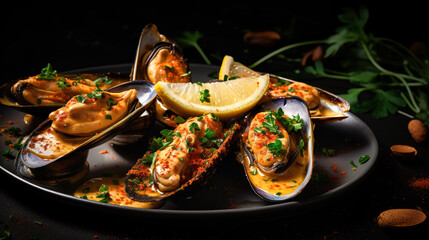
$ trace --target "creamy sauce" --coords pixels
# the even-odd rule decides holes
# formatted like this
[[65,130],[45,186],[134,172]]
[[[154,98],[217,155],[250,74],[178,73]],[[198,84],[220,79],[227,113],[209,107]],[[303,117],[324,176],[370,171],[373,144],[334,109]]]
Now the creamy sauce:
[[81,145],[88,138],[83,138],[69,137],[55,131],[50,127],[48,127],[35,136],[29,139],[29,143],[26,150],[29,151],[39,157],[47,160],[51,159],[55,159],[64,155],[72,151]]
[[[94,178],[86,182],[75,190],[74,195],[75,197],[84,198],[90,200],[99,202],[100,200],[107,199],[107,203],[121,206],[125,206],[129,207],[150,209],[151,208],[158,208],[162,206],[162,202],[140,202],[129,199],[126,194],[125,190],[124,177],[101,177],[99,178]],[[100,196],[102,193],[99,188],[104,184],[108,189],[108,197],[104,196]]]
[[293,193],[303,182],[305,178],[307,169],[308,161],[308,156],[304,151],[304,157],[298,156],[294,163],[286,170],[285,174],[280,176],[276,175],[270,175],[266,174],[261,171],[255,166],[249,167],[248,161],[244,161],[246,168],[247,174],[249,178],[253,185],[261,189],[263,189],[270,194],[274,195],[279,196],[287,195]]

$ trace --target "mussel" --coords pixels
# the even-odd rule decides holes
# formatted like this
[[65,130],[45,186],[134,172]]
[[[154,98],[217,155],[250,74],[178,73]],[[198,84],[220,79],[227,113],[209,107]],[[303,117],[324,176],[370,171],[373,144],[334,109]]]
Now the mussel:
[[[159,32],[157,26],[153,24],[147,24],[142,31],[140,37],[135,59],[130,78],[131,80],[138,79],[144,79],[155,84],[159,81],[166,82],[191,82],[191,75],[188,63],[181,49],[176,43]],[[175,114],[165,106],[158,97],[150,109],[152,116],[162,123],[171,127],[175,127],[177,126],[173,120]]]
[[132,81],[119,85],[106,91],[96,90],[91,93],[74,96],[65,106],[51,113],[49,118],[37,127],[30,135],[18,154],[15,161],[17,172],[25,177],[39,179],[49,179],[63,177],[74,174],[81,169],[86,162],[86,157],[88,150],[109,140],[122,131],[145,111],[155,99],[156,93],[152,84],[146,81]]
[[[261,103],[280,97],[285,98],[293,96],[299,97],[305,100],[310,110],[312,120],[316,123],[329,122],[341,120],[348,117],[345,113],[350,110],[350,104],[344,99],[325,90],[309,85],[305,83],[289,79],[279,76],[270,73],[270,85],[264,97],[261,101]],[[243,77],[258,76],[265,73],[255,71],[240,63],[232,60],[233,62],[230,67],[229,71],[230,77]]]
[[154,84],[159,81],[168,82],[190,82],[191,76],[189,72],[189,66],[179,46],[172,40],[159,33],[157,27],[153,24],[148,24],[142,31],[139,41],[136,56],[131,75],[131,79],[144,79],[153,83]]
[[237,161],[242,164],[247,178],[251,187],[258,196],[265,200],[272,202],[279,202],[288,200],[298,195],[304,188],[311,178],[313,166],[313,145],[314,141],[313,132],[313,126],[307,104],[304,100],[298,97],[292,97],[288,98],[278,98],[265,103],[254,109],[244,117],[240,139],[240,150],[237,154]]
[[126,193],[133,200],[145,202],[153,202],[162,200],[192,186],[196,186],[203,183],[214,173],[217,164],[231,148],[235,134],[239,127],[237,123],[228,128],[224,127],[222,122],[213,114],[207,114],[202,116],[189,118],[186,122],[179,125],[173,130],[164,130],[160,133],[164,135],[164,139],[160,138],[154,140],[149,151],[141,158],[136,163],[128,172],[125,179]]
[[97,73],[75,74],[60,74],[53,70],[51,65],[49,64],[43,69],[40,74],[23,79],[20,79],[3,84],[0,88],[0,103],[6,106],[22,112],[45,118],[50,112],[64,105],[70,99],[74,96],[81,93],[90,93],[98,88],[105,90],[130,80],[119,73]]
[[338,96],[320,88],[314,87],[302,82],[296,81],[271,74],[270,75],[270,85],[265,99],[273,99],[281,97],[288,97],[295,96],[304,99],[308,106],[310,111],[311,117],[314,122],[329,122],[341,120],[348,117],[344,113],[350,110],[350,104],[344,99]]

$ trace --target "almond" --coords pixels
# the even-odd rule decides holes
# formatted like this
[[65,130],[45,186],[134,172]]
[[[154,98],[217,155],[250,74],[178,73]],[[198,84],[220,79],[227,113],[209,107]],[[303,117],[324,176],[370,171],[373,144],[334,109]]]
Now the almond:
[[410,121],[408,125],[408,129],[412,137],[417,143],[421,143],[425,141],[426,139],[427,133],[427,129],[423,122],[417,119],[414,119]]
[[264,46],[272,46],[276,44],[276,43],[280,41],[281,37],[277,32],[273,31],[263,31],[259,32],[248,32],[244,35],[243,40],[245,43],[253,45]]
[[414,147],[406,145],[392,145],[390,149],[395,156],[406,159],[411,159],[417,155],[417,151]]
[[378,226],[382,227],[395,228],[399,228],[410,227],[415,226],[425,221],[426,215],[421,211],[414,209],[392,209],[382,212],[377,218]]

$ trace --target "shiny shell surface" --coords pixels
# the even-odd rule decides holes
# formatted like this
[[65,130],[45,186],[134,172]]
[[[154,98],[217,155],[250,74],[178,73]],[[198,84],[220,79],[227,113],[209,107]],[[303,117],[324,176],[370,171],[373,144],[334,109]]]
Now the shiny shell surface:
[[168,146],[159,148],[158,150],[152,149],[145,154],[142,158],[138,159],[136,164],[129,170],[125,179],[125,183],[127,195],[133,200],[137,201],[148,202],[160,201],[186,189],[189,190],[205,182],[216,170],[217,165],[233,146],[233,139],[239,126],[235,124],[226,129],[222,127],[222,123],[209,115],[191,118],[184,123],[180,124],[174,131],[168,130],[169,134],[166,137],[165,130],[160,132],[165,136],[163,142],[158,142],[158,145],[168,144]]
[[[154,100],[156,96],[156,92],[152,84],[146,81],[133,81],[122,84],[108,90],[113,93],[118,93],[134,89],[137,91],[136,100],[130,104],[126,115],[121,118],[117,122],[95,134],[88,136],[74,136],[65,134],[65,142],[68,149],[59,149],[56,151],[54,147],[49,148],[40,155],[33,154],[30,148],[35,147],[36,142],[30,140],[40,138],[40,134],[46,134],[41,137],[55,139],[55,135],[59,133],[51,129],[52,119],[47,119],[29,134],[28,139],[19,152],[16,158],[16,163],[17,171],[26,177],[43,179],[67,175],[74,172],[86,162],[85,154],[90,149],[109,140],[122,131],[145,111]],[[76,158],[80,159],[77,162]]]
[[[237,159],[242,165],[249,183],[256,194],[263,199],[272,202],[279,202],[288,200],[298,195],[305,187],[311,178],[314,160],[313,151],[314,146],[313,126],[307,106],[303,99],[296,97],[281,98],[270,101],[251,111],[245,118],[240,138],[240,150],[237,155]],[[266,113],[274,115],[282,111],[284,114],[270,118],[265,117],[266,121],[255,127],[255,119],[262,113]],[[288,136],[274,125],[284,125],[283,120],[279,121],[281,115],[284,120],[292,120],[285,126],[288,130]],[[273,131],[279,137],[274,141],[269,141],[265,137],[269,135],[273,136]],[[286,148],[282,148],[285,141],[279,140],[286,138],[289,142]],[[251,143],[254,136],[258,137],[255,144]],[[271,162],[270,168],[265,168],[267,162]],[[300,123],[299,127],[295,129],[294,124]],[[269,157],[270,154],[277,157]],[[261,139],[266,142],[260,142]],[[256,133],[255,128],[259,131]]]
[[49,80],[37,80],[39,75],[29,77],[25,79],[19,79],[14,81],[10,81],[4,84],[0,88],[0,104],[16,110],[36,116],[45,118],[51,112],[61,107],[75,94],[92,92],[96,88],[96,84],[103,90],[110,88],[128,81],[128,76],[121,75],[120,73],[84,73],[82,74],[58,74],[55,79]]

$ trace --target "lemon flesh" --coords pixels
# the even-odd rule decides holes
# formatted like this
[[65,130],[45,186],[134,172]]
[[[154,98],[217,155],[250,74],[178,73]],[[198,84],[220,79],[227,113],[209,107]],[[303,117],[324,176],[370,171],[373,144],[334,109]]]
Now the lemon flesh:
[[218,76],[219,80],[228,80],[232,78],[243,78],[252,76],[256,76],[260,75],[260,74],[244,65],[238,62],[234,61],[233,57],[228,55],[225,55],[222,62],[219,72]]
[[[230,81],[203,83],[201,85],[190,83],[173,83],[159,82],[154,86],[157,92],[162,101],[170,110],[183,117],[199,116],[206,113],[213,113],[221,120],[229,120],[240,116],[254,107],[264,95],[268,88],[269,84],[269,74],[235,79]],[[201,92],[207,89],[210,95],[209,102],[200,100]]]

